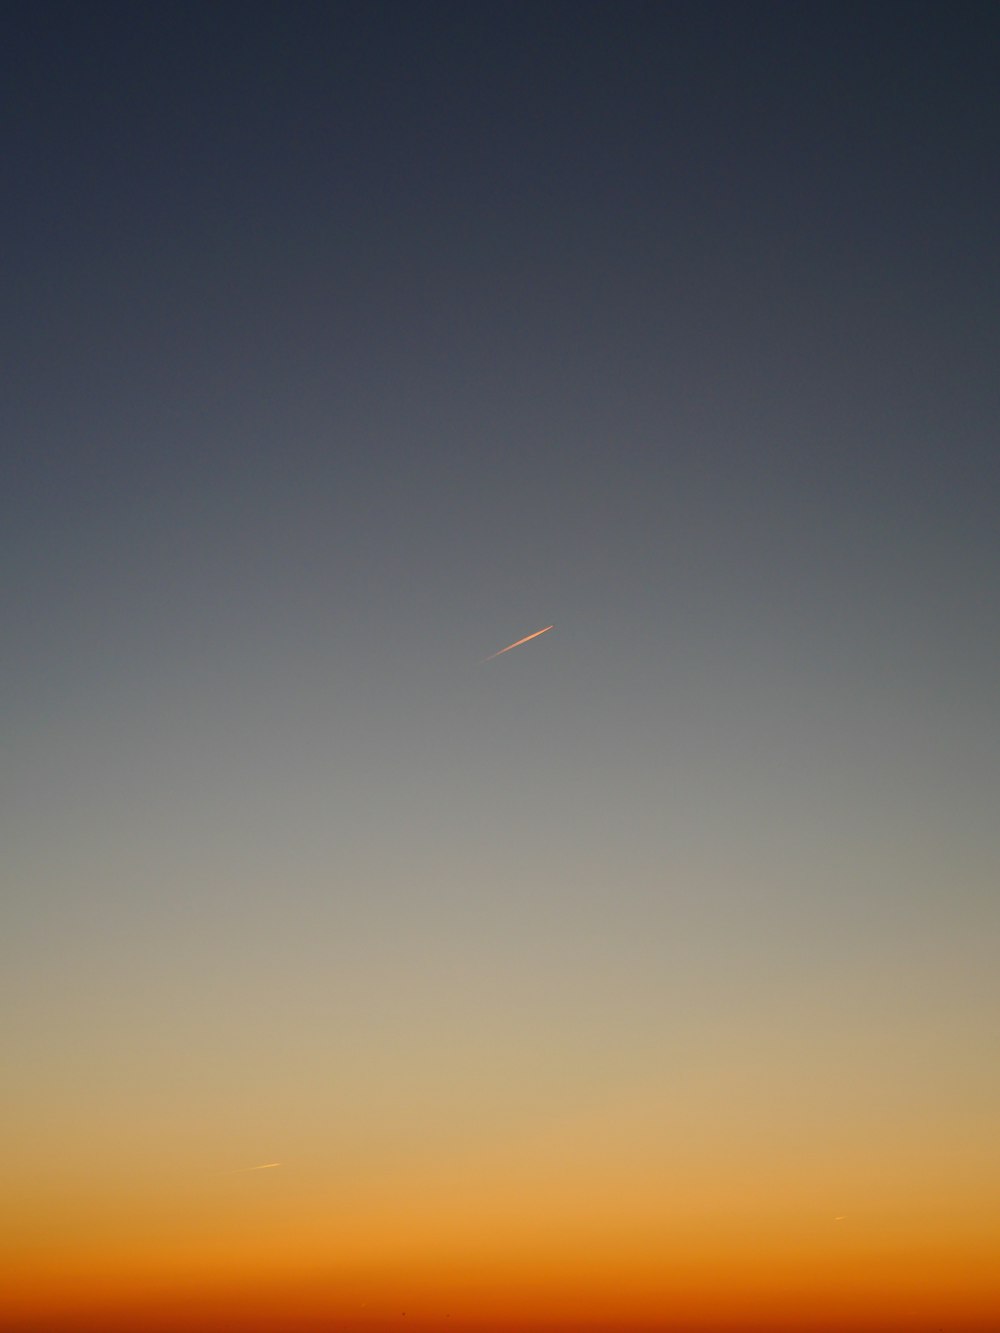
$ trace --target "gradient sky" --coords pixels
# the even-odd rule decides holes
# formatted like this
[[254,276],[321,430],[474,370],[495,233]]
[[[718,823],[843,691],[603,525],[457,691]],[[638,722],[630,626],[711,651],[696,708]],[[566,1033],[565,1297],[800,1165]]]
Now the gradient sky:
[[[1000,899],[1000,128],[998,10],[989,5],[581,3],[11,4],[3,21],[3,369],[0,504],[4,1081],[0,1327],[22,1333],[261,1330],[720,1333],[980,1333],[1000,1327]],[[490,662],[487,656],[549,624],[554,630]]]

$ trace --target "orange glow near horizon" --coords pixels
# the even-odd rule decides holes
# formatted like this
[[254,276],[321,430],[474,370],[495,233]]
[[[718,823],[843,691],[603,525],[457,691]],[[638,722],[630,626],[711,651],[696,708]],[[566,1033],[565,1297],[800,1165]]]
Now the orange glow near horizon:
[[[333,1059],[334,1023],[310,1021],[311,977],[300,967],[284,991],[262,996],[252,969],[234,1007],[246,1047],[221,1028],[154,1029],[147,1045],[130,1009],[115,1016],[116,1059],[71,1080],[76,1048],[49,1042],[65,1097],[38,1086],[10,1126],[23,1151],[7,1166],[3,1202],[7,1280],[0,1297],[0,1329],[23,1333],[235,1333],[465,1329],[477,1333],[935,1333],[993,1333],[1000,1326],[994,1134],[985,1112],[995,1094],[996,1070],[974,1058],[979,1039],[947,1007],[962,996],[942,993],[939,1036],[909,1010],[893,1017],[891,1047],[884,1028],[864,1021],[887,985],[881,971],[856,969],[849,996],[821,976],[796,983],[797,1009],[778,1008],[766,989],[745,992],[742,1006],[688,1008],[681,1043],[658,1011],[619,1011],[617,975],[562,969],[558,1000],[537,1001],[557,943],[550,943],[537,977],[522,969],[518,988],[498,984],[479,951],[480,972],[452,973],[444,994],[433,986],[454,954],[415,973],[396,963],[397,991],[368,989],[367,1041]],[[258,1059],[259,1032],[276,1025],[266,1065]],[[635,967],[628,994],[643,994],[644,976]],[[139,1019],[157,1013],[147,986]],[[607,1014],[615,1014],[612,1037],[601,1036]]]
[[991,1256],[907,1254],[873,1252],[818,1262],[817,1256],[741,1256],[727,1264],[718,1256],[672,1255],[667,1248],[625,1262],[587,1251],[560,1259],[439,1257],[434,1265],[415,1261],[290,1263],[264,1277],[234,1270],[196,1276],[163,1269],[71,1276],[41,1292],[14,1291],[4,1328],[79,1330],[192,1329],[431,1329],[443,1326],[476,1330],[603,1329],[733,1331],[786,1330],[813,1333],[893,1331],[912,1333],[944,1327],[969,1333],[995,1329],[997,1312]]
[[[811,1170],[798,1154],[774,1145],[755,1162],[736,1149],[711,1163],[707,1140],[689,1140],[689,1155],[657,1160],[653,1125],[605,1108],[605,1119],[582,1117],[555,1135],[480,1154],[445,1153],[360,1189],[346,1175],[289,1161],[285,1170],[246,1174],[106,1180],[101,1195],[40,1203],[34,1216],[25,1190],[15,1276],[5,1289],[2,1328],[67,1333],[190,1330],[364,1331],[458,1329],[535,1333],[540,1329],[790,1333],[918,1333],[940,1328],[977,1333],[996,1327],[1000,1310],[988,1219],[960,1159],[934,1202],[924,1181],[907,1185],[904,1152],[862,1190],[863,1178],[878,1169],[874,1159],[854,1177],[846,1159]],[[49,1225],[54,1213],[62,1217],[59,1235]]]

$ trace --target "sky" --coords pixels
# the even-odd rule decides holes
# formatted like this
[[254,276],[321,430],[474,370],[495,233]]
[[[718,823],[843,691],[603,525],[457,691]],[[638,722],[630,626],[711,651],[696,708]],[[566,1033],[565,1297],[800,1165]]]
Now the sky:
[[1000,1069],[995,1048],[1000,986],[1000,621],[1000,245],[1000,20],[990,4],[591,3],[53,4],[8,5],[0,42],[4,175],[0,512],[3,1135],[0,1198],[3,1333],[555,1333],[985,1333],[1000,1326]]

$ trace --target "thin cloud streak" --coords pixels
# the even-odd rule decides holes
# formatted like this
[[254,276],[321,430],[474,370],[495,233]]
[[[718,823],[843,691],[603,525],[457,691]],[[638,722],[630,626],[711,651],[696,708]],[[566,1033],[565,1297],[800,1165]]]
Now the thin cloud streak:
[[509,645],[484,659],[481,665],[515,648],[532,640],[554,628],[554,625],[550,625],[531,634]]

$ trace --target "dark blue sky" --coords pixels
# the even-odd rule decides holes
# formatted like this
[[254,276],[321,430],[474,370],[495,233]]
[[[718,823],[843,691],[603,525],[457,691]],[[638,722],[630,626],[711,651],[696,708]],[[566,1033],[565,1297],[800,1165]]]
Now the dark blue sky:
[[988,7],[860,6],[582,6],[324,6],[16,7],[5,40],[9,198],[4,224],[8,272],[4,499],[16,578],[14,620],[78,600],[117,630],[168,588],[193,610],[239,591],[264,614],[271,596],[323,599],[343,591],[415,602],[430,617],[474,586],[474,603],[529,610],[593,581],[596,604],[662,594],[672,616],[690,599],[780,603],[782,579],[839,618],[883,590],[887,610],[909,596],[947,616],[984,614],[992,567],[997,281],[995,30]]
[[711,717],[753,718],[755,691],[893,719],[904,747],[941,719],[981,737],[996,711],[998,206],[995,15],[985,6],[627,5],[438,5],[14,7],[4,42],[7,162],[3,534],[9,652],[5,707],[25,745],[47,719],[177,707],[190,689],[209,715],[242,697],[265,715],[284,698],[321,710],[328,679],[367,689],[408,716],[438,707],[413,689],[551,621],[597,696],[575,700],[571,671],[560,706],[602,716],[601,690],[627,699],[637,731],[670,714],[699,734]]

